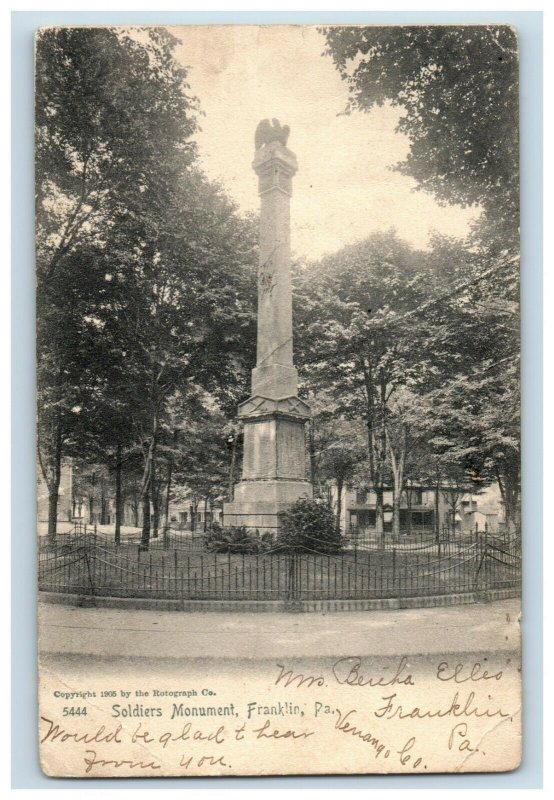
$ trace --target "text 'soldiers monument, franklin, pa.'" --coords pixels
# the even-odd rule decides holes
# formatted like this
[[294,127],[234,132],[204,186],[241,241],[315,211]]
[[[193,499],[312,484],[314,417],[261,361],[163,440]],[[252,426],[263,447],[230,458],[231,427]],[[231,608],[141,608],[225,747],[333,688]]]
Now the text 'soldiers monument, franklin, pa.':
[[239,406],[239,418],[244,424],[244,446],[242,478],[235,488],[233,501],[224,505],[224,526],[245,526],[263,533],[278,530],[280,514],[302,496],[312,497],[312,485],[306,478],[305,424],[310,416],[309,406],[297,396],[297,371],[293,365],[292,302],[290,267],[290,200],[292,192],[292,179],[297,170],[296,156],[286,147],[289,130],[287,126],[281,127],[277,120],[263,120],[256,129],[253,168],[259,178],[259,193],[261,200],[260,233],[260,260],[258,276],[257,361],[252,373],[252,396]]

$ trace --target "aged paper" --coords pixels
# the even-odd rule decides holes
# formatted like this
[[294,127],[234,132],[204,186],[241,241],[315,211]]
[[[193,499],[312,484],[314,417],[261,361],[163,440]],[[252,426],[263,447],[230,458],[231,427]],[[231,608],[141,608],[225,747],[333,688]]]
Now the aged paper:
[[36,168],[39,672],[38,738],[43,772],[61,778],[509,771],[520,764],[521,744],[518,140],[518,45],[513,28],[492,26],[227,26],[44,28],[36,34]]

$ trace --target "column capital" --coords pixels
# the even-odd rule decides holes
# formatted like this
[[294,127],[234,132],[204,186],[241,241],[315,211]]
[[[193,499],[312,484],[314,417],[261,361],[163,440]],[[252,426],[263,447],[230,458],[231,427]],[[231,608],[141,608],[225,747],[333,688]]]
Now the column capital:
[[259,185],[258,190],[260,195],[275,189],[292,196],[292,178],[298,169],[298,165],[295,154],[278,141],[272,141],[259,148],[256,152],[252,166],[259,178]]

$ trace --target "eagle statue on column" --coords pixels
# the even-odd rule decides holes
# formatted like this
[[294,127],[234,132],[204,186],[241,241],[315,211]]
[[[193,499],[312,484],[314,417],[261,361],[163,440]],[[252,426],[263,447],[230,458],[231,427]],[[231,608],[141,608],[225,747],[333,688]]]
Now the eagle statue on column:
[[274,141],[278,141],[286,148],[291,128],[287,125],[282,126],[277,119],[273,118],[271,122],[267,119],[261,120],[256,129],[255,136],[255,149],[257,150]]

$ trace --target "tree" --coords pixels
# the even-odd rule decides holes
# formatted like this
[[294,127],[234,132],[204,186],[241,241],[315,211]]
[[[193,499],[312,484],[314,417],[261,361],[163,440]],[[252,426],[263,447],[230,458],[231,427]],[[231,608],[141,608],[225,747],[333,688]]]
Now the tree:
[[[212,403],[196,411],[184,428],[184,436],[178,452],[179,461],[175,465],[175,495],[184,498],[194,498],[194,506],[203,501],[205,512],[212,506],[214,501],[222,498],[227,493],[230,462],[232,457],[227,446],[227,420],[218,408]],[[204,527],[207,527],[205,513],[204,518]]]
[[386,440],[387,450],[393,482],[393,509],[392,534],[397,537],[400,533],[400,511],[402,494],[404,490],[407,464],[411,453],[417,446],[421,446],[421,430],[424,423],[421,416],[423,410],[421,405],[419,396],[408,386],[401,386],[397,390],[391,400],[386,431]]
[[456,521],[456,516],[460,509],[461,504],[464,494],[471,493],[474,489],[465,470],[450,464],[450,467],[445,477],[442,488],[442,494],[445,501],[449,508],[449,526],[452,531],[455,531]]
[[[438,364],[443,383],[433,397],[444,415],[466,441],[456,455],[475,470],[495,473],[504,499],[508,524],[512,529],[518,526],[520,481],[518,323],[519,264],[518,79],[518,52],[516,32],[508,26],[448,26],[324,28],[329,54],[349,88],[349,108],[367,111],[388,101],[400,111],[398,130],[410,137],[409,157],[394,168],[415,178],[420,189],[431,192],[442,202],[479,206],[483,213],[473,226],[465,257],[468,277],[431,310],[462,320],[456,346],[450,348],[456,328],[451,324],[435,324],[435,333],[449,330],[445,355],[457,360],[470,350],[471,367],[446,374]],[[452,262],[440,273],[442,280],[452,286]],[[436,249],[437,265],[449,246]],[[481,353],[472,339],[475,335],[484,344]],[[457,424],[462,417],[467,426],[464,431]]]
[[432,26],[361,27],[332,27],[324,29],[327,44],[326,53],[331,57],[349,88],[349,109],[369,110],[388,101],[400,111],[398,130],[410,138],[410,150],[406,159],[396,169],[415,178],[419,187],[434,194],[444,202],[466,205],[480,204],[490,218],[503,225],[503,235],[513,242],[517,240],[518,190],[518,46],[516,31],[508,26]]
[[[165,210],[162,235],[156,225],[147,244],[134,262],[125,266],[125,275],[132,287],[134,334],[127,360],[135,365],[136,374],[141,376],[143,413],[137,416],[141,427],[136,436],[144,443],[143,505],[149,504],[155,475],[158,440],[170,400],[177,392],[184,403],[199,386],[225,405],[245,386],[249,358],[248,333],[252,334],[254,317],[251,279],[254,269],[253,230],[235,215],[234,208],[218,193],[194,175],[192,185],[188,187],[195,201],[184,226],[177,212],[183,203],[175,203],[174,215]],[[148,547],[149,533],[145,525],[142,545]]]
[[464,470],[474,486],[478,487],[497,479],[501,488],[509,487],[505,501],[506,521],[511,530],[517,529],[519,522],[519,374],[518,343],[511,324],[518,311],[509,272],[500,278],[495,266],[491,270],[486,267],[492,261],[479,252],[466,262],[466,280],[460,280],[454,289],[438,295],[427,310],[428,338],[429,346],[436,355],[422,377],[419,388],[426,401],[432,423],[428,439],[444,467],[447,460]]
[[117,502],[116,537],[120,528],[122,465],[134,453],[142,453],[143,463],[140,494],[143,511],[142,547],[149,547],[151,503],[156,529],[160,515],[160,474],[158,464],[174,397],[186,404],[199,387],[211,393],[225,409],[244,393],[254,336],[256,246],[253,219],[241,218],[217,185],[209,183],[194,165],[197,102],[188,92],[186,73],[172,58],[176,39],[160,28],[131,34],[109,29],[50,29],[39,36],[37,47],[37,236],[39,396],[39,451],[52,502],[49,536],[54,536],[59,472],[64,452],[91,448],[103,452],[115,475]]
[[379,532],[383,532],[383,491],[389,477],[387,446],[387,427],[390,402],[395,390],[408,380],[413,369],[414,341],[417,331],[418,319],[399,332],[398,318],[424,301],[427,284],[422,256],[399,239],[392,230],[384,234],[374,234],[364,241],[344,248],[335,255],[324,258],[320,264],[310,265],[296,276],[295,311],[297,348],[304,381],[315,392],[327,391],[332,397],[338,413],[350,419],[364,421],[366,432],[367,460],[371,482],[376,494],[376,525]]
[[364,446],[363,427],[335,415],[327,424],[327,442],[321,456],[321,472],[324,477],[330,480],[336,492],[335,524],[337,533],[341,532],[342,498],[344,488],[354,477],[367,452]]
[[98,354],[92,333],[86,321],[89,308],[89,291],[95,291],[97,287],[90,268],[95,256],[95,248],[84,248],[79,257],[74,253],[68,255],[58,267],[56,280],[51,283],[47,291],[37,293],[37,448],[39,462],[49,493],[48,538],[52,544],[56,533],[58,496],[63,456],[69,454],[77,439],[82,433],[86,412],[96,391],[96,380],[92,366]]
[[84,408],[81,399],[87,365],[94,362],[94,356],[86,352],[83,327],[87,308],[87,296],[76,281],[76,266],[88,265],[94,280],[99,276],[93,266],[99,254],[105,250],[107,233],[115,226],[114,212],[124,204],[125,194],[138,193],[155,180],[160,184],[175,170],[177,160],[189,164],[195,153],[189,140],[196,127],[196,101],[187,94],[186,71],[177,68],[170,54],[176,40],[162,29],[149,29],[142,43],[110,28],[52,28],[41,31],[36,40],[36,240],[37,274],[38,436],[39,459],[49,490],[49,539],[56,534],[57,499],[63,454],[75,428],[75,415]]

